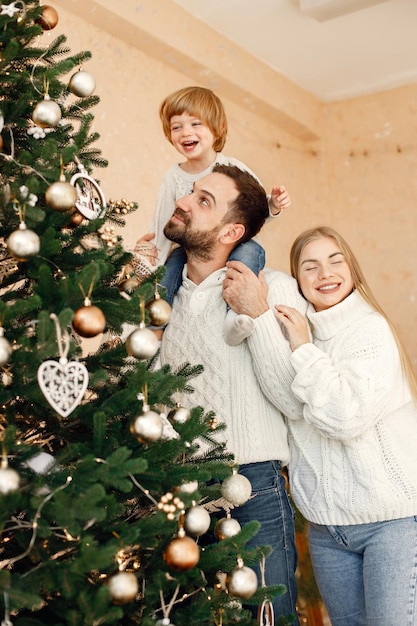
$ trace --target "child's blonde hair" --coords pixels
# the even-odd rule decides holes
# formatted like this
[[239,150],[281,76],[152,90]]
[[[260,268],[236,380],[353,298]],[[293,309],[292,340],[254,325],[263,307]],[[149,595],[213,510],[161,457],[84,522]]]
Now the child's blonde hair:
[[187,113],[198,118],[209,128],[215,139],[213,143],[213,148],[216,152],[220,152],[223,148],[226,140],[227,130],[227,120],[223,105],[220,99],[209,89],[196,86],[191,86],[178,90],[166,97],[160,106],[159,113],[165,136],[171,143],[171,118],[176,115]]

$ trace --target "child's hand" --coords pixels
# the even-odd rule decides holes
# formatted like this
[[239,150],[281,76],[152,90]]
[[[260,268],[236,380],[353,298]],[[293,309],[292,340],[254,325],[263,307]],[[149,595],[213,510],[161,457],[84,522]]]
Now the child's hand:
[[288,208],[291,204],[291,199],[288,192],[284,186],[280,186],[278,187],[273,187],[271,193],[271,198],[270,203],[274,210],[270,211],[276,215],[280,213],[282,209]]
[[150,242],[155,238],[155,233],[147,233],[139,238],[136,243],[134,249],[134,254],[144,258],[150,265],[155,266],[158,257],[156,245]]

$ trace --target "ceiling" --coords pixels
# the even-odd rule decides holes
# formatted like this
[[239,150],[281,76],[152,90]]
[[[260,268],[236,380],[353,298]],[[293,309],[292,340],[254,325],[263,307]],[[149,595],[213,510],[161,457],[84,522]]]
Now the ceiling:
[[[417,82],[417,0],[173,0],[191,14],[321,100],[333,101],[356,97]],[[343,9],[343,14],[336,17],[320,15],[318,19],[313,5],[322,5],[330,15]]]

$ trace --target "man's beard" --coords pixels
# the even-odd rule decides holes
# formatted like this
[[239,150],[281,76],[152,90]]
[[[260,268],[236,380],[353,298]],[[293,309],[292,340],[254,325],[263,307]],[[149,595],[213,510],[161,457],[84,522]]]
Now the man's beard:
[[184,248],[188,255],[201,261],[209,261],[213,259],[213,253],[214,245],[217,240],[217,236],[221,229],[220,225],[211,231],[192,230],[187,214],[177,208],[175,212],[185,221],[181,225],[170,220],[166,225],[163,232],[168,239],[180,245]]

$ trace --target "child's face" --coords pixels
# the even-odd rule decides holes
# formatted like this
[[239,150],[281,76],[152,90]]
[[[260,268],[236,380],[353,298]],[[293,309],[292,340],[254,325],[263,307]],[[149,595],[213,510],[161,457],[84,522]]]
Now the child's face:
[[212,156],[213,150],[213,145],[215,138],[209,127],[198,118],[185,112],[180,115],[173,116],[170,121],[171,137],[172,144],[180,154],[182,154],[187,160],[192,159],[200,159],[208,156]]

